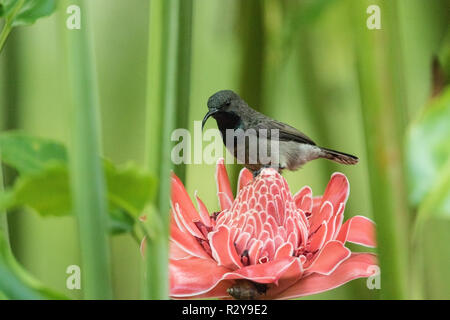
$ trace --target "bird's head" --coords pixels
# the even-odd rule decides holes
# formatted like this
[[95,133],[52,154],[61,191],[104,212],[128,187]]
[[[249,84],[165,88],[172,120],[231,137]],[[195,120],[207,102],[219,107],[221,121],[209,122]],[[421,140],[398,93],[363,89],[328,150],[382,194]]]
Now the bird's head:
[[235,113],[239,110],[240,102],[242,101],[240,97],[236,93],[231,90],[221,90],[212,95],[208,100],[207,104],[208,108],[208,112],[205,116],[202,122],[202,130],[209,117],[216,118],[217,115],[227,113]]

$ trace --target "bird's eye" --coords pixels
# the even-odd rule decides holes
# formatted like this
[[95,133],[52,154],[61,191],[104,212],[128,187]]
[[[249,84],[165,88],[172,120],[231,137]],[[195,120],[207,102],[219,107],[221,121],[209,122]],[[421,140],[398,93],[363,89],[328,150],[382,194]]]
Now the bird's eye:
[[230,106],[231,105],[231,101],[229,100],[225,102],[225,106]]

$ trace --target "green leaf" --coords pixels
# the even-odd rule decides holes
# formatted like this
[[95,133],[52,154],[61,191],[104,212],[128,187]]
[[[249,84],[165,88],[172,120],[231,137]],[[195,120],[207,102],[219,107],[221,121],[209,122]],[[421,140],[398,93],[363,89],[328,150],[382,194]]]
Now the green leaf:
[[51,164],[63,163],[67,163],[67,153],[65,148],[62,144],[46,139],[36,137],[32,137],[19,132],[8,132],[0,135],[0,143],[1,159],[5,163],[19,171],[20,174],[31,174],[38,173],[44,170],[45,167]]
[[[14,195],[11,191],[5,191],[0,193],[0,211],[4,210],[6,208],[13,207]],[[1,215],[4,212],[0,212]]]
[[13,26],[20,26],[33,24],[38,19],[43,17],[48,16],[55,10],[56,6],[55,0],[28,0],[19,12],[19,13],[16,17],[13,22]]
[[409,181],[409,199],[411,204],[416,207],[420,207],[422,212],[427,215],[432,211],[434,215],[450,217],[450,188],[448,188],[450,176],[449,174],[450,154],[450,89],[448,86],[441,96],[435,98],[416,122],[412,124],[407,136],[407,169]]
[[31,208],[43,216],[61,216],[69,214],[72,208],[69,186],[69,180],[67,166],[61,164],[49,166],[37,174],[33,175],[25,175],[18,178],[11,193],[6,199],[6,204],[10,207],[15,207],[26,206]]
[[107,184],[108,196],[111,205],[121,208],[132,214],[134,218],[137,218],[143,211],[147,203],[152,202],[156,184],[154,178],[147,173],[139,169],[131,163],[126,165],[123,167],[117,167],[105,159],[104,164],[105,175]]
[[6,16],[10,13],[17,1],[18,0],[0,0],[0,17]]
[[[72,213],[72,203],[69,180],[67,154],[64,145],[47,139],[28,136],[22,133],[10,132],[0,135],[0,148],[3,162],[18,170],[20,174],[12,188],[0,194],[0,210],[27,206],[43,216],[62,216]],[[109,222],[110,232],[114,234],[132,231],[136,220],[143,211],[146,205],[153,201],[156,183],[154,178],[146,172],[139,169],[131,163],[124,166],[116,166],[108,160],[103,160],[103,167],[106,179],[110,221]]]
[[115,235],[125,233],[129,233],[133,231],[135,223],[135,221],[126,211],[119,208],[111,208],[109,211],[108,229],[111,234]]
[[[61,216],[70,214],[72,210],[72,202],[70,190],[68,170],[66,164],[58,164],[45,167],[39,173],[30,175],[23,175],[17,178],[13,188],[4,193],[0,193],[0,209],[10,209],[25,206],[34,210],[42,216]],[[134,166],[130,164],[123,168],[117,167],[105,160],[104,166],[107,183],[107,196],[109,201],[110,225],[110,230],[113,234],[132,231],[135,220],[142,212],[146,204],[153,200],[155,182],[153,178],[146,173],[140,171]]]
[[[56,7],[56,3],[55,0],[24,0],[22,5],[20,0],[0,0],[0,16],[6,16],[7,18],[12,19],[12,27],[28,25],[35,23],[37,19],[47,16],[53,13]],[[14,14],[15,8],[20,5],[21,6],[16,13]],[[14,16],[11,16],[12,13]]]

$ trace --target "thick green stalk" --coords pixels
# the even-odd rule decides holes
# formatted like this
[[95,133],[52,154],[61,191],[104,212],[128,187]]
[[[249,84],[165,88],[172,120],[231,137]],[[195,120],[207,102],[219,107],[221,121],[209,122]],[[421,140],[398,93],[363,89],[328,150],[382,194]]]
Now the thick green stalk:
[[158,201],[158,206],[164,225],[168,227],[169,217],[168,212],[170,200],[170,174],[174,167],[171,158],[171,151],[173,144],[170,140],[172,132],[176,127],[177,109],[177,78],[179,75],[178,62],[179,38],[180,0],[169,0],[164,2],[163,36],[167,40],[163,44],[163,54],[164,58],[163,65],[163,81],[162,102],[161,107],[163,108],[162,117],[162,144],[159,162],[161,167],[159,174],[160,189]]
[[7,39],[12,29],[12,27],[10,23],[6,23],[2,30],[0,34],[0,53],[1,53],[5,45]]
[[[186,128],[188,123],[188,114],[190,83],[190,71],[192,16],[192,1],[168,0],[152,0],[150,8],[149,71],[147,126],[147,153],[148,165],[151,171],[159,176],[160,187],[157,202],[157,207],[162,225],[162,230],[147,241],[146,252],[146,288],[145,297],[151,299],[167,299],[169,294],[168,283],[168,240],[170,189],[170,175],[174,167],[171,157],[171,151],[173,144],[171,140],[171,134],[178,126]],[[185,172],[183,167],[178,167],[177,171],[183,179]]]
[[[192,36],[192,26],[193,4],[193,0],[181,0],[180,5],[179,40],[178,61],[178,66],[177,101],[177,115],[176,124],[177,128],[188,128],[189,124],[190,94],[191,87],[190,83],[191,77]],[[174,170],[178,177],[183,181],[185,181],[186,175],[186,164],[181,164],[176,166]]]
[[72,135],[73,139],[70,151],[70,170],[75,211],[78,221],[81,247],[83,287],[86,299],[112,299],[110,267],[110,251],[107,233],[107,206],[105,194],[105,182],[100,157],[99,107],[94,59],[91,42],[92,26],[87,18],[87,2],[80,0],[70,2],[79,5],[82,10],[81,30],[67,30],[69,72],[72,91]]
[[240,14],[238,22],[240,30],[240,40],[242,48],[242,54],[240,82],[240,95],[254,108],[261,110],[263,107],[264,71],[265,63],[265,46],[264,5],[264,1],[256,0],[240,1]]
[[[0,210],[0,233],[3,234],[8,245],[9,247],[9,235],[7,217],[7,213],[5,212],[1,212]],[[0,192],[1,194],[4,190],[3,179],[3,172],[1,158],[1,149],[0,152]]]
[[[263,101],[264,83],[266,48],[264,18],[264,1],[257,0],[239,1],[239,14],[236,22],[239,27],[239,38],[242,55],[240,65],[239,95],[253,108],[259,111],[263,111],[264,105]],[[240,165],[233,164],[228,170],[230,182],[232,186],[237,185],[238,176],[241,169]]]
[[[163,109],[161,108],[163,87],[161,79],[163,78],[163,69],[162,65],[163,55],[162,51],[164,36],[161,31],[163,22],[163,2],[159,0],[152,0],[150,3],[148,65],[147,101],[146,148],[147,165],[150,172],[156,176],[159,176],[161,165],[159,161],[162,146],[161,137],[162,119]],[[168,295],[168,282],[166,284],[168,264],[167,244],[163,243],[159,243],[158,239],[152,239],[148,236],[146,244],[145,269],[143,279],[145,284],[143,288],[143,297],[147,299],[167,299]]]
[[[393,75],[392,65],[399,62],[395,60],[398,55],[390,55],[388,50],[396,50],[389,38],[393,36],[393,32],[388,25],[388,11],[381,1],[351,1],[354,18],[355,41],[356,57],[362,111],[364,124],[373,214],[377,225],[377,235],[379,259],[381,268],[382,285],[381,296],[386,299],[399,299],[406,298],[407,258],[408,242],[405,235],[408,224],[406,218],[408,213],[404,194],[405,186],[403,177],[402,158],[403,145],[400,135],[404,126],[404,120],[400,116],[403,111],[398,109],[403,107],[395,97],[398,87],[394,82],[399,78]],[[379,4],[384,18],[382,30],[369,30],[366,26],[366,8],[372,4]]]
[[[13,57],[16,50],[16,43],[12,41],[2,57],[4,60],[3,71],[5,75],[1,92],[4,99],[0,101],[1,105],[1,116],[4,118],[0,122],[0,131],[11,129],[13,128],[17,121],[17,112],[18,106],[14,97],[16,95],[14,83],[15,72],[17,65],[15,58]],[[7,213],[5,212],[0,212],[0,230],[4,235],[9,246],[9,233]],[[8,182],[8,171],[3,171],[1,159],[1,149],[0,152],[0,192],[4,192],[4,184]],[[0,54],[1,52],[4,46],[0,46]],[[3,28],[2,32],[4,32]]]
[[148,169],[154,176],[158,176],[160,171],[159,155],[161,154],[161,147],[162,109],[161,105],[163,88],[161,79],[163,78],[163,70],[162,66],[163,62],[162,48],[164,39],[162,34],[163,12],[163,2],[160,0],[150,0],[149,25],[148,57],[147,84],[147,95],[146,134],[146,139],[145,143],[146,151],[146,161]]
[[36,292],[25,284],[13,273],[4,260],[2,256],[0,256],[0,290],[4,295],[10,299],[17,300],[41,300],[45,299],[45,297]]

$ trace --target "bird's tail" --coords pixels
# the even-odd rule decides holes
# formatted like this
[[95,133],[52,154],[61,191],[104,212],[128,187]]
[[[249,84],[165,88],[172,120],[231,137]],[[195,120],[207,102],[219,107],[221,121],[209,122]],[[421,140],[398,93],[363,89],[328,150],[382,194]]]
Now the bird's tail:
[[355,156],[341,152],[321,147],[322,152],[323,150],[323,155],[320,157],[324,158],[343,164],[349,165],[353,165],[358,163],[359,159]]

